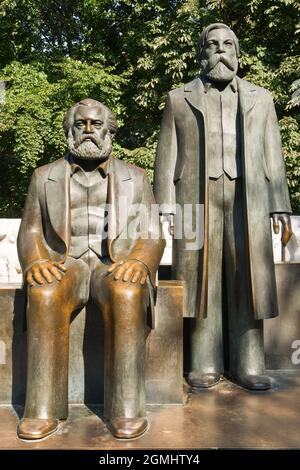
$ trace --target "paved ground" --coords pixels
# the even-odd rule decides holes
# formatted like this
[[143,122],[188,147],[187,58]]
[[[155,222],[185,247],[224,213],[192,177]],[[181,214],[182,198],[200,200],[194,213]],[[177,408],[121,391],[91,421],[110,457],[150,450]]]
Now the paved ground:
[[286,372],[270,372],[275,387],[271,391],[251,393],[234,386],[227,381],[223,381],[216,387],[197,394],[187,394],[187,403],[183,406],[148,406],[148,415],[150,422],[150,430],[141,438],[128,442],[119,441],[112,438],[101,418],[101,408],[71,405],[69,419],[61,424],[56,434],[40,442],[29,443],[18,440],[15,433],[18,416],[23,409],[0,406],[0,449],[172,449],[195,448],[199,449],[216,448],[252,448],[263,449],[282,448],[300,448],[300,373],[292,371]]

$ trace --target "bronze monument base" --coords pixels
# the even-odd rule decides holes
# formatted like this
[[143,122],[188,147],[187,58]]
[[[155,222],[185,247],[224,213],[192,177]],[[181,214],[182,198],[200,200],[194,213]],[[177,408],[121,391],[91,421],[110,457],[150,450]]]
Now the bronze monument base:
[[[269,371],[274,387],[272,391],[251,393],[237,387],[226,381],[222,381],[213,389],[190,395],[185,406],[147,406],[147,415],[150,425],[149,431],[138,439],[126,443],[126,449],[198,449],[218,448],[243,449],[286,449],[299,447],[300,423],[300,374],[296,371]],[[70,405],[69,410],[69,417],[67,421],[60,424],[57,432],[45,440],[33,443],[20,441],[17,437],[15,431],[18,418],[16,411],[9,406],[0,406],[0,418],[2,425],[0,429],[0,449],[67,449],[124,450],[124,443],[113,438],[102,418],[102,408],[95,406],[88,408],[83,405]],[[17,410],[21,416],[22,409],[18,406]]]

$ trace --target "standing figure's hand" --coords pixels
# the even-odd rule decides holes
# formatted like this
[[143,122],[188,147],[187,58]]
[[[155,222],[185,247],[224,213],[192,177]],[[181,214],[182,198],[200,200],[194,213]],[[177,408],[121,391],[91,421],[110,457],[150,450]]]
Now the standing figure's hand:
[[165,214],[161,216],[161,220],[162,224],[165,222],[167,222],[168,227],[168,231],[171,236],[174,237],[174,215],[172,214]]
[[274,213],[272,214],[273,226],[273,230],[275,234],[279,234],[280,226],[279,222],[281,222],[282,226],[282,234],[281,241],[283,246],[285,247],[290,239],[293,233],[291,224],[290,215],[286,213]]

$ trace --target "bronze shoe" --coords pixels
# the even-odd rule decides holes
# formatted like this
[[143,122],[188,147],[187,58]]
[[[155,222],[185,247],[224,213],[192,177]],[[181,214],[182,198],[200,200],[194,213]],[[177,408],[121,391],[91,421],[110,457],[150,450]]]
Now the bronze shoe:
[[232,381],[238,385],[248,390],[257,391],[264,391],[270,389],[272,386],[270,378],[266,375],[264,374],[259,375],[245,374],[242,374],[238,375],[232,376]]
[[146,418],[117,418],[117,417],[110,420],[108,425],[111,432],[115,438],[120,439],[131,439],[139,437],[147,431],[148,427],[148,422]]
[[17,434],[20,439],[29,440],[41,439],[46,437],[54,433],[58,428],[58,419],[26,418],[23,418],[19,423],[17,429]]
[[202,373],[192,372],[188,374],[187,379],[188,384],[193,388],[208,388],[213,386],[217,384],[220,380],[220,374],[216,373]]

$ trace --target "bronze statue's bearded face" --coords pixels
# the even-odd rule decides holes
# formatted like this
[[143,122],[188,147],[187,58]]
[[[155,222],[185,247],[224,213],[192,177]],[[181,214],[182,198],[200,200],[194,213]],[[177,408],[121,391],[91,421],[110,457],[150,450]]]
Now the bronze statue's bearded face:
[[209,32],[205,43],[203,49],[201,61],[201,65],[203,73],[210,81],[221,82],[229,82],[233,79],[237,72],[238,66],[238,60],[237,53],[233,37],[231,32],[229,29],[221,28],[219,29],[214,29]]
[[106,110],[98,106],[86,106],[82,105],[77,108],[74,114],[73,125],[69,130],[68,139],[69,151],[76,157],[82,159],[99,159],[104,160],[108,158],[112,150],[112,135],[109,129]]

